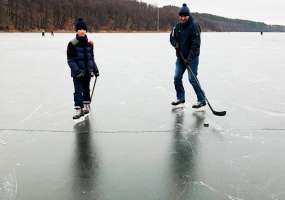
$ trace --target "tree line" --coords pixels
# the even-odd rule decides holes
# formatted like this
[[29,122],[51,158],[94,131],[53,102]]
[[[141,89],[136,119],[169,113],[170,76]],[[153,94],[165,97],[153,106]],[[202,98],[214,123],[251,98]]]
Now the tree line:
[[[84,18],[88,24],[91,31],[100,31],[109,30],[113,31],[124,30],[128,31],[135,30],[146,30],[153,31],[158,28],[158,8],[145,3],[128,0],[58,0],[1,0],[0,9],[0,29],[5,30],[16,30],[25,31],[45,29],[48,30],[65,30],[69,31],[73,30],[74,20],[79,17]],[[170,24],[175,22],[173,18],[172,21],[167,21],[163,19],[166,12],[161,11],[159,15],[161,19],[159,27],[162,30],[168,29]]]
[[[80,17],[85,19],[88,24],[89,31],[169,31],[177,21],[177,15],[179,8],[174,6],[167,6],[160,8],[141,2],[134,0],[46,0],[0,0],[0,30],[9,31],[37,31],[41,30],[52,31],[73,31],[74,20]],[[207,14],[192,13],[200,24],[203,31],[285,31],[284,26],[269,26],[263,23],[254,22],[242,20],[234,20]]]

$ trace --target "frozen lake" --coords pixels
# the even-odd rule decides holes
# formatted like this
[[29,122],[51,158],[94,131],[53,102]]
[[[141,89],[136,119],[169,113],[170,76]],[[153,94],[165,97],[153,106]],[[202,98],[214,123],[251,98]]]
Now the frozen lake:
[[[75,34],[56,34],[54,38],[47,34],[43,39],[40,33],[0,33],[0,90],[0,200],[96,200],[116,200],[120,199],[141,200],[252,200],[285,199],[285,161],[282,155],[285,150],[285,101],[284,70],[285,34],[277,33],[266,33],[262,36],[258,33],[203,33],[198,77],[212,106],[217,110],[227,110],[227,117],[215,117],[208,108],[207,113],[194,113],[190,107],[195,100],[192,88],[184,75],[187,106],[183,111],[172,112],[170,102],[176,98],[173,84],[175,53],[169,43],[169,34],[143,33],[132,34],[122,33],[104,33],[87,35],[94,41],[95,58],[100,71],[92,104],[92,112],[88,121],[75,126],[72,120],[73,108],[73,85],[66,59],[66,46]],[[204,127],[203,123],[209,123],[209,127]]]

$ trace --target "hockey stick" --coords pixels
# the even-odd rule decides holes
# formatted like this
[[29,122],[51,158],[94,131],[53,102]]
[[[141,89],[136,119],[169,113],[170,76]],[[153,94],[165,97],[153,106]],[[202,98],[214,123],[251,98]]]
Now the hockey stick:
[[93,86],[91,95],[90,100],[90,104],[92,102],[92,98],[94,93],[95,86],[97,81],[97,77],[95,77],[95,80]]
[[224,116],[226,115],[226,111],[215,111],[212,107],[202,88],[196,76],[191,69],[190,65],[186,63],[183,55],[180,51],[179,54],[183,61],[186,65],[188,69],[194,78],[194,79],[199,87],[199,88],[202,93],[204,97],[207,102],[207,104],[211,110],[214,115],[219,116]]

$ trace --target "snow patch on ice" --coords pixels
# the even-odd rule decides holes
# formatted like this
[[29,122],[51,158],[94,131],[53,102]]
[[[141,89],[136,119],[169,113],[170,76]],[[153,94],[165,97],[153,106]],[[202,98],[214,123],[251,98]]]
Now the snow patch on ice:
[[220,191],[219,191],[212,186],[208,184],[203,181],[198,181],[200,182],[194,182],[192,183],[200,186],[202,186],[215,193],[220,195],[224,196],[225,200],[227,197],[227,199],[232,200],[244,200],[238,197],[235,197],[231,195],[224,193]]
[[42,105],[41,103],[40,105],[39,105],[26,117],[22,120],[21,119],[20,123],[23,123],[28,120],[32,118],[34,114],[35,114],[41,109]]
[[0,138],[0,144],[2,145],[6,145],[7,144],[5,140],[4,142],[4,140]]
[[6,176],[2,177],[0,177],[0,197],[6,200],[16,200],[18,191],[18,183],[15,170],[14,169],[11,173]]
[[227,195],[228,199],[233,200],[243,200],[243,199],[229,195]]
[[216,189],[202,181],[197,182],[195,183],[198,184],[207,188],[211,191],[214,192],[218,192]]

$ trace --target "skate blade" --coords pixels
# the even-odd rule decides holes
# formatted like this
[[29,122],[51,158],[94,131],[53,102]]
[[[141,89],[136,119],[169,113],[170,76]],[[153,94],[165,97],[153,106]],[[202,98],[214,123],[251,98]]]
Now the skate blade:
[[76,124],[84,121],[85,117],[84,119],[84,116],[83,116],[78,119],[73,119],[74,123],[76,123]]
[[180,105],[172,106],[172,111],[177,111],[182,110],[186,107],[185,106],[184,104],[178,104]]
[[206,106],[201,107],[196,109],[192,109],[196,112],[206,112]]
[[89,114],[90,113],[86,114],[78,119],[77,119],[72,120],[76,123],[84,122],[85,120],[89,119]]
[[91,113],[87,113],[89,114],[85,114],[83,117],[84,117],[84,121],[85,120],[89,119],[89,115]]

